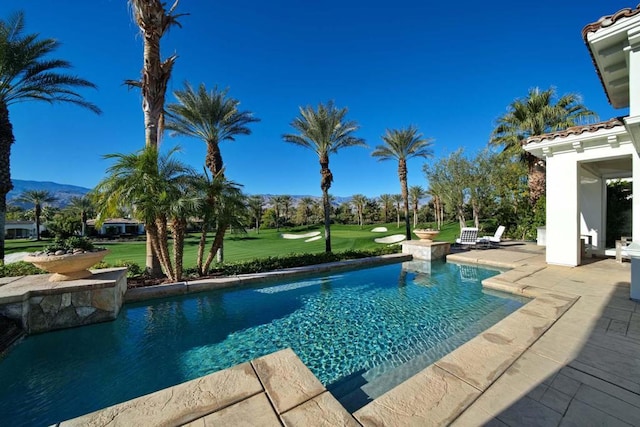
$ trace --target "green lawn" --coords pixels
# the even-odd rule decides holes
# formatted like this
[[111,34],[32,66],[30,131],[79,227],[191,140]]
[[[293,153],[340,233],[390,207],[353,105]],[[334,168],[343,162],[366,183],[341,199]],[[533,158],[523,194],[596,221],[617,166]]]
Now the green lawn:
[[[323,227],[318,226],[288,230],[261,230],[259,234],[253,231],[246,234],[237,235],[229,234],[225,240],[224,251],[225,261],[230,262],[247,260],[294,253],[318,253],[324,251],[324,238],[311,242],[306,242],[302,239],[289,240],[281,237],[281,233],[305,233],[313,231],[323,231]],[[382,245],[374,242],[374,238],[387,236],[395,234],[404,234],[404,223],[398,229],[395,223],[368,225],[362,228],[354,225],[332,225],[331,229],[332,243],[332,251],[337,252],[353,249],[357,250],[374,249]],[[145,250],[146,246],[144,241],[134,241],[132,242],[107,242],[98,244],[111,250],[110,254],[105,258],[105,262],[113,264],[119,261],[133,262],[141,266],[145,266]],[[50,243],[49,241],[7,240],[5,250],[7,254],[25,251],[35,251]],[[193,234],[186,239],[184,253],[184,264],[186,268],[195,267],[199,235]],[[445,224],[436,240],[453,242],[459,233],[459,226],[457,222]],[[385,225],[389,231],[384,233],[372,233],[372,228]],[[212,241],[212,236],[208,241],[209,246]]]

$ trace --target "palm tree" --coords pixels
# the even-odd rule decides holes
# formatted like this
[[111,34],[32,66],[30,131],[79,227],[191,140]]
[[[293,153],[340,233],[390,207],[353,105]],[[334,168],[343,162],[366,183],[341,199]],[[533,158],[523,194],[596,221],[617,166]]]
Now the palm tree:
[[432,139],[425,139],[415,126],[410,126],[406,128],[398,130],[394,129],[387,129],[386,133],[381,137],[385,145],[377,145],[371,156],[378,157],[380,161],[395,159],[398,161],[398,174],[401,186],[401,192],[404,203],[405,225],[406,239],[411,241],[411,235],[409,213],[409,204],[407,184],[407,159],[417,157],[430,158],[433,154],[431,149]]
[[147,265],[151,264],[149,257],[157,257],[166,275],[172,280],[178,280],[172,264],[168,247],[168,224],[180,210],[173,205],[182,201],[186,186],[190,181],[194,171],[180,162],[174,160],[170,157],[180,149],[176,147],[164,155],[159,155],[156,147],[150,146],[134,154],[108,154],[103,157],[115,161],[107,170],[107,176],[97,185],[93,196],[98,212],[98,222],[112,215],[124,205],[133,207],[133,216],[144,223],[152,249],[151,253],[147,252]]
[[293,202],[292,196],[288,195],[282,195],[281,203],[283,208],[284,218],[285,223],[288,223],[290,219],[290,214],[289,212],[291,208],[291,206]]
[[309,220],[312,214],[312,209],[315,202],[314,198],[308,197],[302,197],[299,202],[297,206],[298,215],[297,216],[299,220],[300,225],[308,225]]
[[69,209],[74,212],[80,216],[82,226],[81,231],[81,236],[86,236],[86,229],[88,217],[93,211],[93,204],[89,196],[83,196],[81,197],[72,197],[69,205]]
[[160,0],[129,0],[134,20],[140,29],[144,43],[143,52],[143,68],[140,80],[126,80],[124,84],[141,89],[143,101],[142,105],[145,127],[145,146],[158,146],[162,135],[163,128],[165,99],[167,86],[177,55],[172,55],[163,61],[161,58],[160,41],[164,34],[174,25],[181,27],[178,18],[186,14],[173,14],[178,4],[177,0],[167,12],[165,8],[166,4]]
[[[174,136],[179,135],[201,139],[207,146],[205,164],[211,173],[211,176],[223,178],[224,165],[219,145],[223,141],[234,141],[238,135],[250,135],[251,131],[248,124],[259,121],[250,111],[238,111],[239,101],[227,96],[228,89],[220,90],[216,87],[209,92],[203,83],[196,90],[186,81],[184,90],[173,91],[178,102],[167,105],[168,114],[166,127]],[[224,234],[229,225],[222,223],[217,225]],[[222,250],[217,260],[222,261]]]
[[320,184],[323,202],[325,234],[325,252],[331,252],[330,223],[331,205],[328,192],[334,179],[329,166],[329,153],[337,153],[338,149],[354,146],[366,146],[364,140],[352,135],[359,127],[355,121],[345,121],[345,117],[348,111],[347,107],[340,109],[334,106],[333,101],[329,101],[326,106],[320,103],[315,111],[312,106],[300,107],[300,116],[294,119],[290,125],[299,133],[283,135],[283,140],[312,150],[318,155],[321,168],[321,180]]
[[362,229],[364,220],[363,219],[364,211],[367,201],[366,195],[358,194],[354,194],[351,199],[351,203],[355,206],[356,210],[358,224]]
[[[38,34],[23,34],[24,26],[24,14],[18,11],[5,21],[0,20],[0,231],[5,229],[6,197],[13,187],[10,172],[10,162],[11,144],[15,141],[12,125],[9,118],[9,106],[19,102],[32,101],[59,102],[75,104],[88,109],[96,113],[100,113],[99,108],[93,104],[88,102],[75,90],[81,88],[96,88],[93,83],[75,76],[60,72],[72,66],[66,60],[46,58],[61,45],[54,39],[39,39]],[[0,260],[4,259],[5,240],[3,231],[0,235]]]
[[20,194],[16,200],[20,202],[33,204],[34,206],[35,217],[36,227],[36,238],[39,242],[40,238],[40,223],[42,212],[42,204],[47,203],[52,203],[58,199],[50,192],[46,190],[27,190]]
[[497,120],[497,125],[491,134],[490,145],[503,147],[504,153],[509,156],[517,156],[528,168],[530,200],[533,207],[538,199],[545,194],[546,178],[545,180],[546,166],[545,161],[537,158],[523,149],[523,144],[527,138],[563,129],[596,119],[597,115],[580,103],[581,99],[579,95],[570,93],[558,98],[554,87],[543,91],[537,88],[530,89],[527,97],[514,100],[509,106],[507,112]]
[[249,209],[254,220],[255,224],[256,233],[259,234],[260,224],[261,219],[263,214],[264,198],[259,195],[255,195],[248,198],[248,203]]
[[271,197],[271,202],[273,206],[275,216],[276,228],[277,232],[279,229],[281,213],[281,208],[283,205],[284,201],[283,196],[279,195],[276,195]]
[[403,202],[403,198],[401,194],[394,194],[393,196],[392,194],[392,199],[395,204],[396,215],[397,223],[397,228],[401,227],[400,226],[400,218],[401,206]]
[[384,221],[384,223],[388,223],[388,214],[391,209],[392,209],[393,205],[393,196],[390,194],[384,194],[380,195],[379,200],[382,206]]
[[426,194],[424,189],[420,186],[411,186],[408,190],[413,212],[413,227],[416,228],[418,221],[418,215],[419,203],[421,198],[425,197]]
[[166,126],[173,136],[178,135],[197,138],[205,142],[207,146],[207,151],[205,163],[213,177],[222,171],[224,165],[219,145],[223,141],[234,141],[238,135],[250,135],[251,131],[248,124],[259,121],[251,112],[238,110],[240,102],[233,98],[227,96],[228,89],[220,90],[216,87],[209,92],[203,83],[196,90],[186,81],[184,90],[173,91],[178,102],[167,105],[168,116]]

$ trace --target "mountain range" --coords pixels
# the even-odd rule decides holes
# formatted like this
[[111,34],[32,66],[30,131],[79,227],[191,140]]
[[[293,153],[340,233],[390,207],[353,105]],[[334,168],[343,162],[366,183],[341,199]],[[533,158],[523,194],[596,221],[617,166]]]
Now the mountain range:
[[[46,181],[35,181],[12,179],[14,189],[7,194],[7,203],[25,208],[33,208],[30,204],[16,201],[16,199],[25,191],[33,190],[48,191],[56,198],[56,202],[51,203],[51,206],[58,207],[63,207],[69,204],[72,197],[82,197],[92,190],[91,189],[79,186],[58,183]],[[296,195],[291,195],[293,206],[297,205],[300,199],[304,197],[310,197],[316,200],[321,200],[319,196]],[[351,201],[351,197],[341,197],[333,196],[333,204],[337,205]],[[270,194],[263,194],[266,204],[270,206],[269,199],[276,195]]]

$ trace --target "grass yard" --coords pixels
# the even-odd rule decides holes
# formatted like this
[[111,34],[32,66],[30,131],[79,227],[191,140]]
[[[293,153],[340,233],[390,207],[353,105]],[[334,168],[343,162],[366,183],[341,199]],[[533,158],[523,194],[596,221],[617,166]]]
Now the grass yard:
[[[233,262],[296,253],[319,253],[324,251],[325,245],[324,239],[320,239],[310,242],[305,242],[306,239],[285,239],[281,237],[282,233],[302,234],[314,231],[323,232],[323,226],[311,226],[277,231],[272,229],[261,230],[259,234],[254,231],[243,234],[230,234],[225,238],[224,251],[225,262]],[[332,249],[333,253],[353,249],[357,250],[374,249],[382,245],[374,242],[375,238],[404,233],[404,222],[398,229],[395,223],[367,225],[362,228],[355,225],[331,225]],[[144,241],[133,241],[129,242],[102,242],[97,245],[111,249],[111,253],[103,260],[112,265],[120,261],[134,262],[140,266],[145,266],[145,257],[146,245]],[[36,251],[49,244],[49,240],[38,241],[20,240],[6,240],[6,246],[5,250],[7,254],[26,251]],[[186,239],[184,251],[184,267],[195,267],[199,238],[199,234],[192,234]],[[457,222],[452,222],[444,225],[437,239],[441,241],[453,242],[459,233],[459,226]],[[389,231],[382,233],[372,233],[372,228],[386,226]],[[208,246],[213,241],[212,235],[208,240]]]

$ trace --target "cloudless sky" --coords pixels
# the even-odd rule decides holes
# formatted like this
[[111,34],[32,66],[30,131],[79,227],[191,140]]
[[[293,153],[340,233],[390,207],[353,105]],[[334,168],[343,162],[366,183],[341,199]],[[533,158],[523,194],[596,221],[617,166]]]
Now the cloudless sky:
[[[289,124],[298,114],[299,106],[334,100],[338,107],[349,107],[348,117],[362,126],[356,135],[365,139],[370,148],[351,147],[329,157],[335,180],[330,192],[338,197],[361,193],[373,198],[383,193],[399,193],[396,161],[379,162],[370,155],[386,129],[416,125],[425,137],[431,137],[436,160],[462,147],[471,155],[485,147],[495,123],[514,99],[525,96],[530,88],[555,86],[559,93],[579,92],[585,105],[599,114],[601,120],[627,114],[627,110],[615,110],[609,105],[580,32],[585,25],[627,7],[636,7],[632,0],[573,0],[432,2],[423,0],[330,0],[311,2],[296,0],[253,0],[237,1],[181,0],[176,12],[189,14],[161,40],[163,56],[178,54],[166,100],[173,103],[171,92],[182,88],[185,80],[197,85],[228,87],[230,96],[240,100],[242,109],[251,111],[262,121],[251,126],[253,134],[220,144],[228,178],[241,183],[248,194],[321,195],[319,165],[315,152],[283,142],[281,134],[293,132]],[[16,141],[12,148],[11,171],[13,179],[49,181],[93,188],[104,176],[109,163],[101,157],[108,153],[131,153],[144,147],[144,130],[140,91],[123,86],[124,79],[139,79],[142,66],[142,40],[126,0],[0,0],[0,19],[6,19],[12,11],[24,10],[27,32],[59,40],[63,44],[54,56],[72,62],[72,72],[95,83],[99,89],[81,92],[104,111],[100,116],[75,106],[27,102],[9,107]],[[162,147],[182,146],[179,159],[202,171],[206,149],[203,141],[166,135]],[[409,185],[428,186],[422,170],[423,158],[409,161]]]

